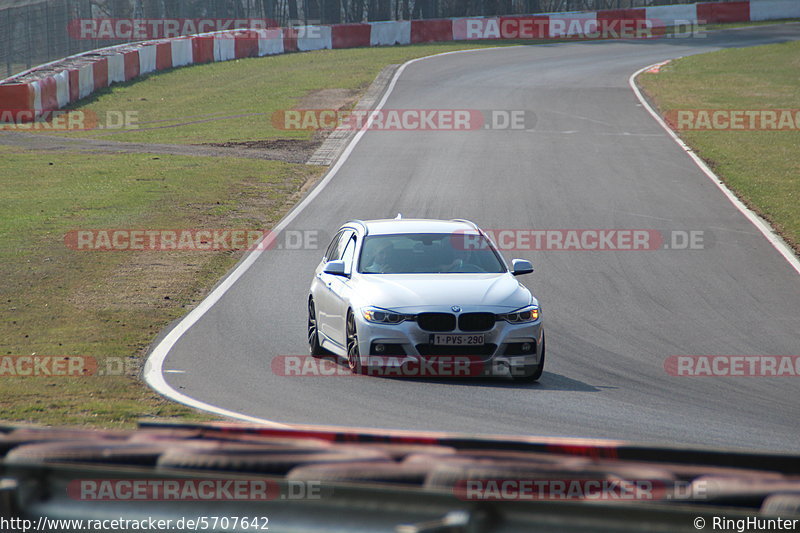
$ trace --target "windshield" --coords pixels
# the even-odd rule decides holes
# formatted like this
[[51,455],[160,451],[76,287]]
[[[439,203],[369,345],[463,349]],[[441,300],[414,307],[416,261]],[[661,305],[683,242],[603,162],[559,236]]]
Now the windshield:
[[357,271],[364,274],[389,273],[399,274],[420,273],[503,273],[506,269],[486,238],[481,235],[469,235],[461,233],[445,234],[403,234],[367,236],[364,241]]

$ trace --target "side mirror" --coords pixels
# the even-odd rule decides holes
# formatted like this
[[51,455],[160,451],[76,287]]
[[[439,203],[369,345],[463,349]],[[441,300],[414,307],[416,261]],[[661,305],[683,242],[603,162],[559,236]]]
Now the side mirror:
[[334,260],[326,263],[323,270],[324,273],[333,275],[342,276],[346,275],[345,272],[345,265],[344,261],[340,260]]
[[535,270],[532,265],[529,261],[521,259],[512,259],[512,275],[517,276],[531,273]]

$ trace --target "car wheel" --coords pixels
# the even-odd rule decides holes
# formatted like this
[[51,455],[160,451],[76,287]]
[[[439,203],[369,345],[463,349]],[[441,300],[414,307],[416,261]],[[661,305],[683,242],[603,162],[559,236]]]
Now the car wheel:
[[308,303],[308,319],[307,327],[308,341],[311,355],[317,357],[326,354],[326,350],[321,347],[319,340],[318,325],[313,298],[309,298]]
[[352,372],[357,374],[362,372],[357,331],[354,315],[352,311],[348,311],[346,322],[346,333],[347,359],[348,365]]
[[523,374],[518,376],[513,376],[514,381],[525,383],[532,383],[538,381],[542,375],[545,363],[546,343],[544,333],[542,339],[542,348],[540,361],[537,365],[533,365],[529,367],[525,367]]

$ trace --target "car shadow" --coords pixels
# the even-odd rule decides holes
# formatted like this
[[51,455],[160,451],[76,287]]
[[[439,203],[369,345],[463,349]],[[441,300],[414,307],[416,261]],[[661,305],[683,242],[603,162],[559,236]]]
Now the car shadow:
[[471,387],[526,390],[592,392],[600,392],[601,390],[616,387],[599,387],[556,373],[545,371],[542,376],[537,382],[529,383],[514,381],[509,376],[489,377],[449,378],[388,377],[376,377],[380,379],[421,382],[435,384],[442,384]]
[[[365,375],[359,376],[368,379],[372,379],[396,381],[409,381],[413,382],[487,388],[522,389],[526,390],[590,392],[599,392],[604,389],[613,389],[617,387],[605,386],[597,386],[553,372],[545,371],[542,376],[537,382],[527,383],[512,380],[510,376],[480,377],[432,377],[398,376]],[[347,368],[347,359],[340,356],[335,356],[337,365]]]

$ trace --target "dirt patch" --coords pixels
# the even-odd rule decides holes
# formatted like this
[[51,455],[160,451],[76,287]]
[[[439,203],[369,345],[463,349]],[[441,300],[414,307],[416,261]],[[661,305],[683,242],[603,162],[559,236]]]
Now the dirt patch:
[[99,278],[92,284],[79,289],[70,297],[69,302],[78,309],[100,311],[131,309],[144,310],[165,309],[174,307],[177,303],[186,300],[192,279],[201,272],[210,256],[207,252],[116,252],[129,254],[126,261],[115,268],[107,275]]
[[311,92],[299,100],[297,104],[294,109],[335,109],[337,110],[351,108],[362,91],[354,89],[337,89],[323,89]]
[[[307,163],[317,150],[323,143],[331,132],[327,130],[316,130],[310,140],[292,139],[234,141],[219,143],[206,143],[197,146],[209,146],[219,148],[238,150],[241,154],[251,150],[262,158],[283,161],[293,163]],[[300,99],[294,109],[304,109],[347,110],[354,106],[362,92],[362,90],[335,88],[312,91]]]
[[313,154],[322,144],[328,133],[317,131],[311,140],[295,139],[257,140],[235,142],[231,141],[222,143],[206,143],[202,145],[215,147],[257,151],[264,159],[278,160],[291,163],[306,163]]
[[49,151],[85,151],[93,153],[142,153],[215,157],[229,157],[284,161],[291,163],[304,164],[325,139],[327,132],[318,132],[309,140],[292,139],[265,141],[246,141],[239,143],[234,142],[193,145],[176,145],[126,142],[96,139],[67,139],[51,136],[30,134],[19,132],[0,132],[0,145]]

